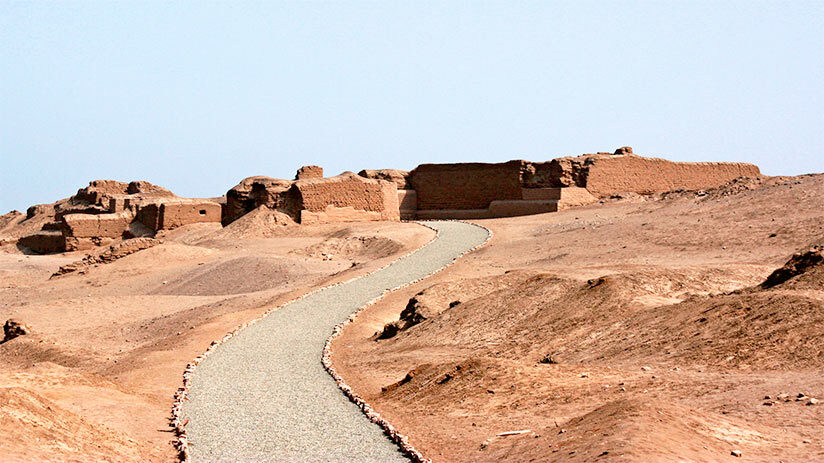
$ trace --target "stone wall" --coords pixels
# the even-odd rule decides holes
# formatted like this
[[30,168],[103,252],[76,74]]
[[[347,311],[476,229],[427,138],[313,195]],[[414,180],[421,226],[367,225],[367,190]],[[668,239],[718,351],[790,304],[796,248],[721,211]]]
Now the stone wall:
[[523,161],[510,161],[505,163],[493,164],[479,163],[437,164],[422,164],[410,172],[410,182],[417,195],[417,206],[419,210],[442,210],[487,209],[493,200],[521,200],[521,170],[527,163]]

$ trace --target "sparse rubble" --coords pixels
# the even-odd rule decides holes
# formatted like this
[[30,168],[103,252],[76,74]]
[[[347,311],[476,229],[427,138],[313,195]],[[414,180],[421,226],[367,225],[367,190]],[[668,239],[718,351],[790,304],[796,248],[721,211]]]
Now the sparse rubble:
[[139,251],[156,245],[161,243],[161,241],[153,238],[144,237],[129,239],[112,245],[102,253],[95,255],[89,255],[81,260],[60,267],[58,271],[53,274],[51,278],[75,272],[85,273],[85,269],[96,264],[106,264]]

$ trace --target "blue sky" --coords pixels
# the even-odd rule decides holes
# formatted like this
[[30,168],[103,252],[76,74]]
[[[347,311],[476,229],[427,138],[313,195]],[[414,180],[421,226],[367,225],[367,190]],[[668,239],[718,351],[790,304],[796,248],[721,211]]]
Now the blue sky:
[[247,175],[291,178],[302,164],[321,164],[329,175],[366,168],[411,168],[423,162],[542,160],[632,145],[637,153],[685,161],[754,161],[769,175],[824,172],[824,2],[714,2],[693,1],[595,2],[509,2],[450,1],[438,2],[12,2],[0,0],[0,213],[69,196],[92,179],[149,180],[185,196],[219,196]]

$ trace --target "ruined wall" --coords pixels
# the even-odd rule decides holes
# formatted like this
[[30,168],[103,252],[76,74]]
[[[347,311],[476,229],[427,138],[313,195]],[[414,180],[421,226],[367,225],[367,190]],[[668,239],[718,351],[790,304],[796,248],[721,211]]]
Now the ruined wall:
[[283,193],[290,189],[292,185],[292,181],[262,176],[253,176],[245,179],[226,193],[226,203],[223,209],[221,223],[227,225],[262,205],[272,208],[283,208],[287,209],[292,206],[281,200],[285,197]]
[[314,179],[319,178],[323,178],[323,168],[319,166],[315,165],[306,165],[308,166],[303,166],[297,170],[295,180]]
[[487,209],[493,200],[521,200],[521,170],[527,163],[523,161],[511,161],[506,163],[495,164],[477,163],[441,164],[422,164],[410,172],[410,183],[417,193],[418,210],[436,210]]
[[221,204],[210,201],[194,201],[186,201],[162,202],[160,206],[159,217],[159,228],[154,230],[163,229],[173,229],[185,225],[197,223],[209,223],[221,221]]
[[96,215],[86,214],[68,214],[63,216],[61,220],[65,236],[69,237],[82,238],[102,237],[109,238],[120,238],[128,228],[129,224],[132,220],[132,215],[123,213],[114,213],[110,214],[100,214]]
[[325,212],[328,206],[339,208],[345,208],[350,207],[354,210],[376,212],[380,214],[382,220],[399,220],[397,189],[393,183],[377,180],[367,179],[348,172],[336,177],[321,179],[300,180],[295,182],[292,188],[301,209],[311,212]]
[[43,254],[61,252],[65,250],[65,239],[62,233],[58,231],[42,231],[22,237],[17,240],[18,244],[27,248],[36,253]]
[[300,213],[300,224],[305,225],[332,223],[350,222],[377,221],[383,220],[381,212],[358,210],[351,207],[338,207],[330,205],[322,211],[315,212],[303,209]]
[[390,181],[397,185],[398,190],[408,190],[413,188],[409,182],[409,172],[401,170],[393,169],[365,170],[367,169],[359,171],[358,175],[365,178]]
[[585,186],[590,193],[598,197],[603,197],[622,192],[634,192],[642,194],[658,193],[678,189],[696,190],[718,186],[740,177],[756,177],[761,175],[757,166],[751,164],[737,163],[703,162],[699,163],[673,162],[656,158],[647,158],[634,155],[613,155],[611,156],[592,156],[583,163],[586,169]]

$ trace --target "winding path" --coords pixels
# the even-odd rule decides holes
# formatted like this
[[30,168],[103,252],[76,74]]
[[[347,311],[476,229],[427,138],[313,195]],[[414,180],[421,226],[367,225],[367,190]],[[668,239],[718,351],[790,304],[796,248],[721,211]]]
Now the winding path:
[[181,419],[190,421],[186,426],[191,462],[399,462],[408,461],[395,445],[347,399],[321,365],[320,357],[325,342],[335,325],[345,320],[350,314],[390,289],[405,285],[427,276],[448,265],[461,255],[485,242],[489,236],[487,229],[460,222],[426,222],[439,233],[433,241],[382,269],[349,282],[324,289],[287,305],[245,329],[221,345],[194,370],[187,401],[183,404]]

